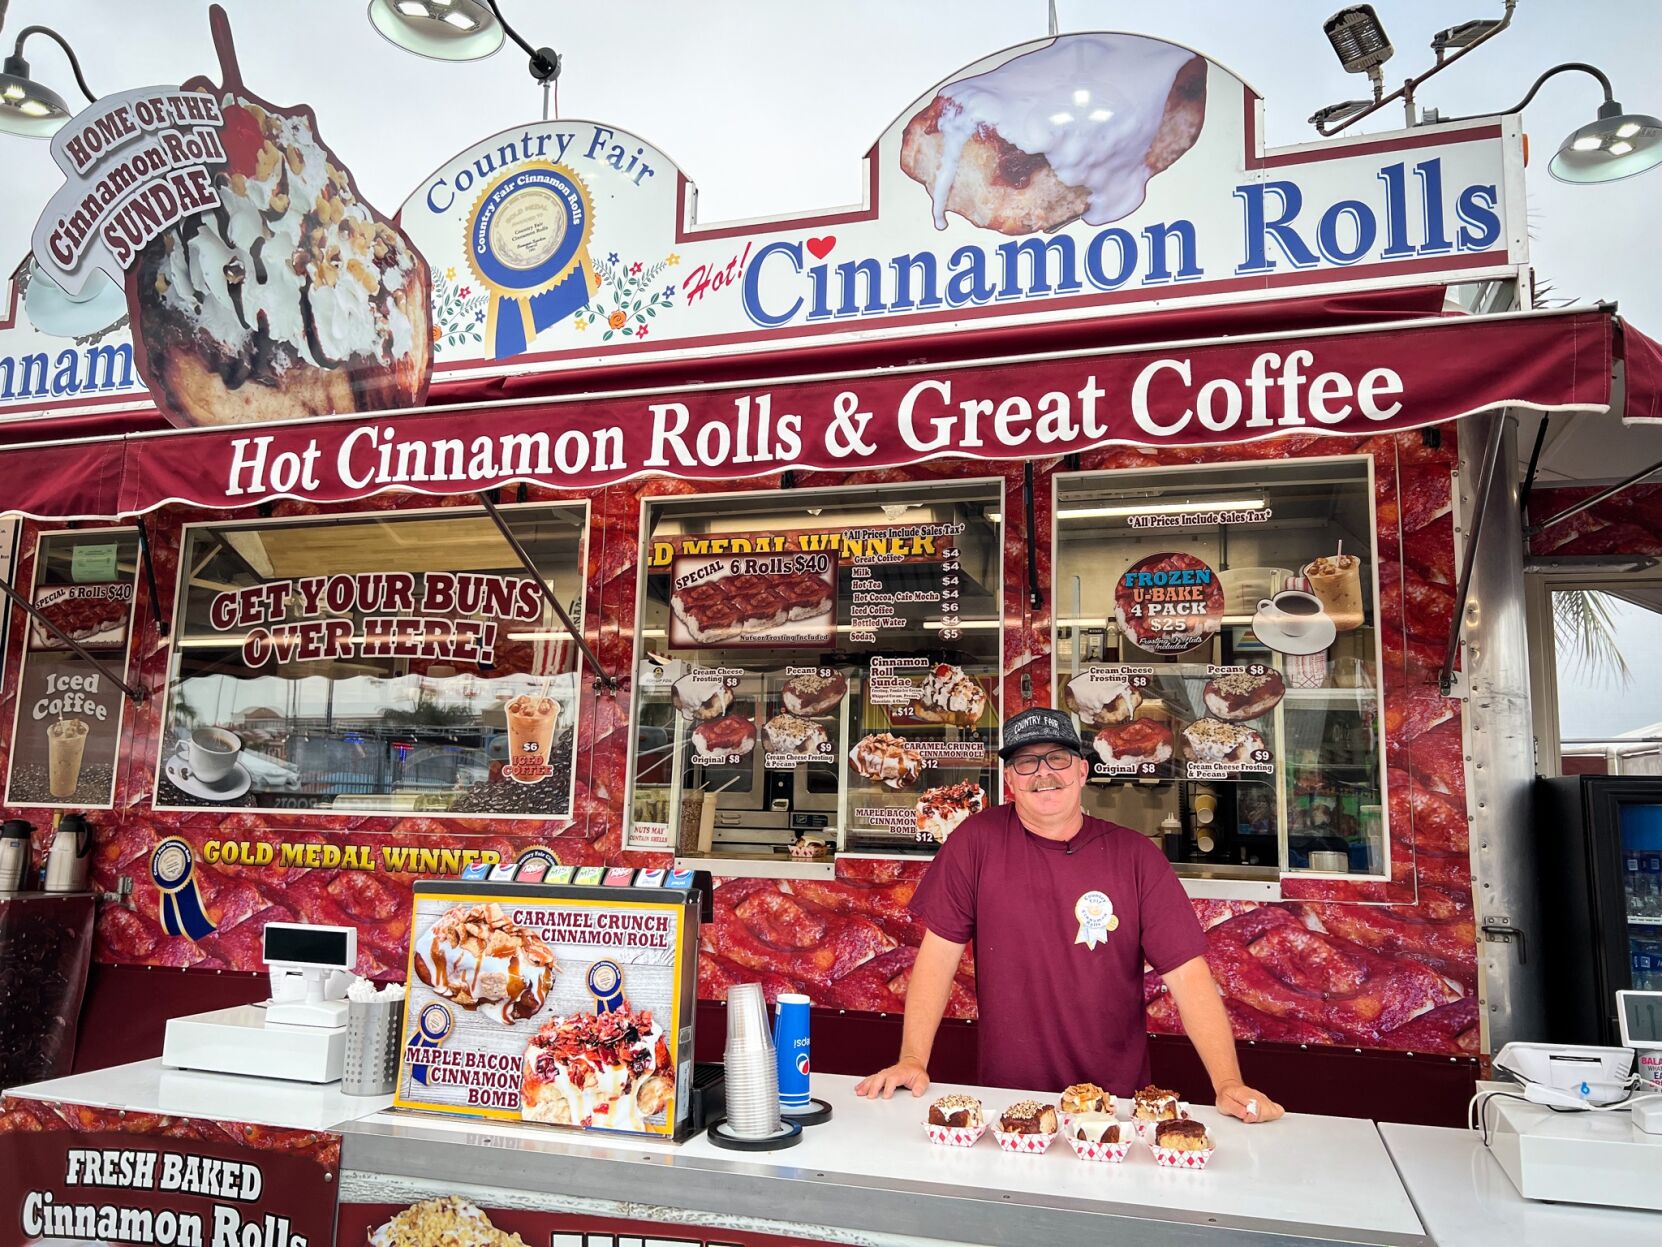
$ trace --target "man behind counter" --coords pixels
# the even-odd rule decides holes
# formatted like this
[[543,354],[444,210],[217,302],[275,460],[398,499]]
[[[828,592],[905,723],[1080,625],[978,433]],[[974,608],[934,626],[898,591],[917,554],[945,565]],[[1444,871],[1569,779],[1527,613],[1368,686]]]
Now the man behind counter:
[[901,1086],[920,1097],[929,1085],[928,1060],[964,947],[974,939],[979,1023],[979,1081],[987,1085],[1047,1091],[1091,1081],[1123,1097],[1150,1080],[1142,979],[1145,960],[1161,976],[1213,1084],[1218,1109],[1250,1123],[1281,1117],[1282,1107],[1242,1082],[1227,1013],[1204,958],[1205,937],[1175,873],[1154,843],[1128,828],[1084,815],[1081,800],[1088,769],[1072,719],[1054,709],[1030,709],[1010,718],[1003,732],[1004,785],[1014,801],[968,819],[943,845],[910,904],[926,930],[909,982],[899,1061],[859,1083],[858,1095],[889,1098]]

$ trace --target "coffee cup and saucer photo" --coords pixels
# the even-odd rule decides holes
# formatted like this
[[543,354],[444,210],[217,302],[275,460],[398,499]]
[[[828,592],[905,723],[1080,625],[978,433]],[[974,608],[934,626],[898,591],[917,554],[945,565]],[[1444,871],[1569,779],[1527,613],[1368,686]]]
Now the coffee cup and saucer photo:
[[1284,589],[1271,597],[1259,601],[1251,625],[1254,636],[1271,650],[1290,655],[1309,655],[1322,652],[1333,644],[1338,630],[1334,620],[1325,610],[1322,602],[1315,594],[1299,589]]
[[164,769],[169,781],[182,792],[199,800],[221,802],[243,796],[251,786],[251,777],[239,760],[244,743],[236,733],[218,727],[198,727],[166,758]]

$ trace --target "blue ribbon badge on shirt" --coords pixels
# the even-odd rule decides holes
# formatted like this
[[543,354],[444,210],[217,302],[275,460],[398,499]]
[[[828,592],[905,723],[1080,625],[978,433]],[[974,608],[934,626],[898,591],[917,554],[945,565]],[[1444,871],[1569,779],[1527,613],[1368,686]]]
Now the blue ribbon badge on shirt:
[[593,223],[593,208],[585,184],[572,170],[543,161],[519,166],[482,192],[469,213],[466,256],[473,274],[489,293],[484,336],[493,358],[502,359],[523,353],[537,335],[588,304],[592,290],[592,269],[588,249]]
[[159,919],[168,936],[184,936],[196,942],[216,931],[216,924],[207,916],[194,876],[194,856],[188,843],[180,837],[170,837],[158,843],[150,860],[151,877],[159,892]]
[[1097,944],[1106,942],[1108,934],[1118,928],[1119,921],[1109,897],[1103,891],[1091,890],[1082,895],[1076,903],[1074,913],[1080,925],[1075,944],[1082,943],[1093,950]]
[[431,1001],[417,1015],[414,1033],[409,1038],[406,1045],[406,1061],[410,1068],[413,1083],[427,1086],[429,1062],[424,1057],[442,1047],[453,1029],[454,1021],[451,1011],[441,1003]]

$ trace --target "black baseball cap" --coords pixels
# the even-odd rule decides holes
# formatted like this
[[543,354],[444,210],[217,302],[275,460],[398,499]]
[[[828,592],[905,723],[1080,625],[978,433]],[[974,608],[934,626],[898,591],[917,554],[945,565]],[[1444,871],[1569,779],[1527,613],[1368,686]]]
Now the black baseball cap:
[[1002,743],[998,756],[1006,761],[1019,749],[1035,743],[1058,744],[1083,757],[1084,748],[1070,716],[1056,709],[1040,707],[1019,712],[1005,721],[1002,731]]

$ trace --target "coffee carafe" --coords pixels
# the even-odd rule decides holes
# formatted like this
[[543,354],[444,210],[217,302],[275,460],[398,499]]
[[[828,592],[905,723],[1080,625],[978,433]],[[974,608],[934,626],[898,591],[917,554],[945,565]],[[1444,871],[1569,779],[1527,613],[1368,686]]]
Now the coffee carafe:
[[32,884],[32,825],[26,821],[13,819],[0,824],[0,893],[24,891]]
[[85,818],[77,814],[67,814],[60,819],[47,857],[44,890],[48,892],[82,892],[88,889],[92,843],[92,828]]

